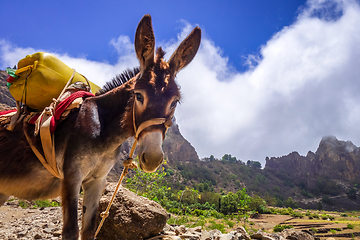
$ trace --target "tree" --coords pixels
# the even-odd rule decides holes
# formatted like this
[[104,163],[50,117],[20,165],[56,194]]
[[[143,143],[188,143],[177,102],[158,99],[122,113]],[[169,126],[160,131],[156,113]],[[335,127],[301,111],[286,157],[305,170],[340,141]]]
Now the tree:
[[237,161],[236,157],[232,157],[231,154],[226,154],[222,157],[222,161],[224,162],[228,161],[227,162],[235,163]]
[[264,199],[263,199],[259,196],[255,194],[250,199],[249,205],[250,209],[250,210],[257,211],[259,213],[264,213],[266,209],[267,205]]
[[250,197],[246,192],[246,188],[242,188],[244,189],[240,190],[237,192],[236,193],[238,196],[238,200],[239,218],[240,216],[243,218],[244,222],[244,227],[246,224],[246,220],[247,220],[249,216],[248,213],[249,209]]
[[248,160],[247,162],[247,166],[252,167],[250,168],[261,169],[261,167],[262,167],[260,162],[256,161]]
[[349,199],[356,200],[357,198],[357,191],[355,187],[352,188],[346,193]]
[[285,207],[289,207],[295,209],[293,208],[298,208],[298,204],[295,202],[294,201],[290,196],[288,199],[284,201],[284,203]]
[[238,196],[235,194],[231,192],[228,193],[228,194],[222,197],[221,202],[220,212],[224,213],[225,214],[229,214],[237,212],[238,206]]

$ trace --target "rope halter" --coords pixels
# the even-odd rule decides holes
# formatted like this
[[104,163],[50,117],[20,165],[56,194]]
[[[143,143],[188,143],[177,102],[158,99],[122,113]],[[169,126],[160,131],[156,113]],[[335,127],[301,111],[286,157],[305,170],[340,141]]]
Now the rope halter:
[[136,129],[135,118],[135,103],[133,106],[133,125],[135,134],[134,139],[135,137],[135,140],[131,149],[128,159],[123,161],[124,168],[112,197],[105,211],[100,214],[100,216],[102,219],[96,231],[95,236],[96,237],[100,231],[101,228],[105,220],[109,215],[109,211],[112,204],[115,198],[115,196],[120,186],[123,179],[128,172],[129,167],[130,168],[137,168],[137,164],[133,162],[133,158],[132,157],[136,147],[139,136],[142,131],[148,127],[156,125],[161,125],[163,124],[165,128],[165,132],[166,132],[168,128],[172,126],[172,121],[173,111],[168,118],[156,118],[150,119],[140,124],[141,125],[137,128]]

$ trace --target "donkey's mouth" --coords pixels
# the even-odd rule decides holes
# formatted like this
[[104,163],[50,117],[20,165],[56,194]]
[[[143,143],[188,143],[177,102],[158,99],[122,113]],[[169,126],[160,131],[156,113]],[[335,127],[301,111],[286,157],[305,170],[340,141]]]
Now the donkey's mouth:
[[145,156],[148,156],[144,153],[143,152],[140,156],[139,162],[140,164],[140,169],[144,171],[144,172],[151,173],[156,171],[159,166],[160,166],[163,161],[163,156],[161,156],[161,158],[154,159],[152,158],[150,159]]
[[162,150],[162,132],[160,131],[154,131],[150,132],[146,132],[143,136],[140,137],[139,142],[139,147],[138,152],[140,167],[144,172],[146,172],[150,173],[156,171],[156,170],[160,165],[163,161],[164,157],[164,154]]

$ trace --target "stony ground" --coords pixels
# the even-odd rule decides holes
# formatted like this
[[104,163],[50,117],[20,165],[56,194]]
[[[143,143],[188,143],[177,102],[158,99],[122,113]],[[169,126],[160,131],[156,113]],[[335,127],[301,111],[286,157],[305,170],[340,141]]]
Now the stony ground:
[[[62,214],[61,207],[51,207],[32,209],[23,209],[19,206],[19,202],[16,200],[5,203],[5,206],[0,207],[0,240],[23,239],[21,240],[38,239],[46,239],[61,240],[62,218]],[[223,234],[217,230],[206,231],[200,227],[190,228],[183,226],[174,226],[166,225],[162,233],[158,236],[151,238],[153,240],[163,239],[168,240],[193,239],[224,240],[228,239],[234,240],[250,238],[249,236],[245,237],[246,233],[242,232],[238,228],[233,231]],[[318,230],[324,229],[328,229],[340,228],[344,229],[347,224],[334,222],[323,223],[307,222],[301,221],[297,219],[291,219],[291,217],[282,215],[262,215],[259,219],[252,219],[254,229],[263,229],[270,233],[274,225],[285,222],[292,225],[299,230],[309,230],[315,226]],[[328,235],[317,235],[322,239],[327,239],[330,237],[334,237],[338,239],[344,239],[348,238],[359,239],[359,235],[345,236],[332,236],[329,231]],[[81,203],[79,203],[78,211],[79,215],[79,225],[81,225]],[[280,236],[274,235],[265,236],[274,240],[281,239]],[[344,230],[340,233],[348,233]],[[250,237],[255,238],[254,234]]]
[[[0,240],[11,239],[20,239],[24,240],[31,239],[50,239],[57,240],[61,239],[62,219],[62,214],[61,207],[54,207],[31,209],[22,209],[16,200],[11,202],[7,202],[4,206],[0,207]],[[80,214],[79,218],[82,216]],[[81,214],[81,211],[78,212]]]

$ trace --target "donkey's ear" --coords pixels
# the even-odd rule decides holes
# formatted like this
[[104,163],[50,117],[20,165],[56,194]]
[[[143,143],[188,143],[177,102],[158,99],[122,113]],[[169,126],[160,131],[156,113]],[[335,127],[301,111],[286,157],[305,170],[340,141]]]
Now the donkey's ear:
[[190,63],[195,56],[198,50],[200,44],[201,38],[201,28],[197,27],[193,29],[193,30],[189,35],[180,45],[170,58],[168,62],[170,67],[170,70],[175,74]]
[[155,39],[154,34],[152,26],[151,16],[147,14],[141,20],[138,25],[135,36],[135,49],[138,60],[139,58],[140,64],[140,70],[143,71],[149,66],[153,65],[154,63],[154,59]]

